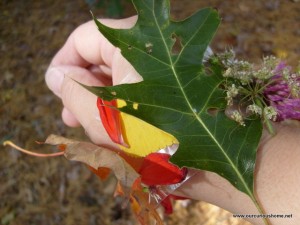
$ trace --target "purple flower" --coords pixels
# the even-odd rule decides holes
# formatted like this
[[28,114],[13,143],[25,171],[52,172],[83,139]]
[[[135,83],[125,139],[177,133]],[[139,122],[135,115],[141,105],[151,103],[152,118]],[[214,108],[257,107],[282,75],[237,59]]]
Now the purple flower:
[[[295,74],[291,74],[291,68],[287,66],[284,62],[280,62],[277,66],[274,71],[274,76],[270,79],[271,83],[264,89],[264,94],[270,105],[274,107],[277,111],[278,115],[277,116],[276,121],[280,121],[288,119],[300,120],[300,99],[298,95],[299,93],[299,89],[300,77],[295,76]],[[296,89],[297,94],[293,93]]]

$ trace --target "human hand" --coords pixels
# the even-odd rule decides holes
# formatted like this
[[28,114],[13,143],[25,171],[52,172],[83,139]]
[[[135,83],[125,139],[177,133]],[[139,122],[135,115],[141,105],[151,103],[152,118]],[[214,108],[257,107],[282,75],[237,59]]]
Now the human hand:
[[[71,35],[64,46],[60,50],[53,59],[46,74],[46,82],[51,90],[62,99],[64,106],[62,117],[65,123],[70,126],[82,125],[93,143],[115,147],[99,120],[97,122],[98,112],[96,105],[96,96],[83,88],[71,79],[73,79],[87,85],[101,86],[106,85],[137,82],[142,80],[130,64],[121,56],[120,51],[113,46],[101,35],[93,21],[91,21],[77,28]],[[277,127],[279,131],[276,137],[261,144],[257,156],[255,180],[256,193],[267,213],[273,213],[286,214],[293,213],[293,220],[287,220],[292,223],[300,217],[295,212],[299,211],[299,203],[300,196],[297,190],[300,183],[299,179],[295,179],[296,171],[300,171],[299,161],[300,157],[299,150],[300,142],[297,136],[300,128]],[[176,194],[213,203],[234,213],[247,214],[259,214],[248,196],[234,188],[228,181],[214,173],[200,171],[189,180],[174,194]],[[116,28],[129,28],[136,22],[136,16],[121,20],[101,20],[108,26]],[[253,219],[254,224],[262,224],[262,219]],[[284,221],[273,219],[273,224],[280,224]]]
[[[298,163],[300,159],[300,141],[299,137],[300,131],[300,127],[299,123],[290,123],[286,124],[272,124],[277,132],[276,136],[272,136],[265,129],[257,153],[254,180],[255,195],[265,211],[266,214],[285,215],[290,216],[292,213],[292,217],[286,218],[274,217],[269,219],[272,225],[287,224],[298,224],[300,217],[300,194],[299,190],[300,180],[298,176],[300,172],[300,164]],[[198,173],[186,182],[183,186],[176,190],[175,194],[181,196],[192,198],[198,200],[206,201],[225,209],[235,214],[250,215],[256,215],[260,214],[248,196],[242,192],[238,190],[225,179],[214,173],[206,171],[198,171]],[[256,225],[263,225],[262,218],[246,218],[252,223]]]
[[[122,56],[119,49],[110,44],[106,38],[99,32],[93,20],[78,27],[69,37],[65,44],[54,57],[46,73],[45,79],[48,86],[57,96],[61,98],[64,106],[62,113],[62,118],[65,124],[72,127],[82,125],[90,139],[95,143],[103,145],[114,146],[107,134],[100,121],[97,121],[98,115],[98,110],[96,106],[96,101],[97,97],[83,88],[74,81],[75,80],[86,85],[100,86],[121,84],[122,83],[134,83],[142,80],[141,76],[133,68]],[[137,17],[130,17],[130,18],[119,20],[103,19],[101,22],[113,28],[127,29],[133,26],[136,21]]]

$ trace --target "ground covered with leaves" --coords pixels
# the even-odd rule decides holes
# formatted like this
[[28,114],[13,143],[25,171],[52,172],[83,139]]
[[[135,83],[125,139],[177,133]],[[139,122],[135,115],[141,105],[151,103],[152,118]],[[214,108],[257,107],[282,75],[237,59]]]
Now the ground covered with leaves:
[[[0,141],[9,139],[26,148],[39,150],[39,146],[35,144],[36,140],[43,141],[49,134],[53,133],[80,140],[88,140],[81,128],[73,129],[66,127],[60,119],[61,103],[47,88],[44,82],[44,74],[51,59],[73,29],[82,23],[91,19],[89,1],[18,1],[13,1],[1,1],[0,6],[0,86]],[[121,201],[112,197],[115,181],[112,177],[103,183],[83,165],[79,163],[67,161],[63,157],[48,159],[34,158],[0,146],[0,224],[22,225],[43,224],[87,225],[110,224],[136,224],[129,210],[121,210]],[[255,1],[237,0],[229,1],[215,0],[205,1],[171,0],[173,19],[180,19],[192,14],[196,9],[208,6],[215,7],[220,12],[222,19],[222,24],[212,44],[213,50],[219,52],[229,47],[233,47],[239,58],[258,63],[263,56],[272,54],[286,59],[289,64],[296,65],[300,54],[300,2],[290,0],[277,0]],[[249,224],[244,221],[233,219],[231,214],[207,203],[190,201],[192,202],[178,202],[175,206],[175,213],[164,220],[170,225],[181,224]],[[128,2],[124,1],[123,16],[133,15],[134,11]],[[108,11],[102,8],[96,8],[92,10],[97,17],[104,17]]]

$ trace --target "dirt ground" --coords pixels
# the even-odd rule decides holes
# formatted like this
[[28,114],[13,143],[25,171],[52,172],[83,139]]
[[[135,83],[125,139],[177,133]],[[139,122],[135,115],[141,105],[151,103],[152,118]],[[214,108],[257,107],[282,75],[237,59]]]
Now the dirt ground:
[[[0,123],[0,142],[9,139],[20,145],[30,149],[37,149],[36,140],[44,140],[49,134],[53,133],[81,140],[86,139],[84,132],[81,128],[68,128],[62,122],[60,116],[62,104],[47,88],[44,82],[44,73],[51,59],[55,53],[64,42],[72,30],[82,23],[91,19],[89,4],[82,0],[72,0],[58,1],[46,0],[42,1],[2,0],[0,4]],[[121,210],[120,200],[112,197],[114,182],[114,178],[102,183],[81,164],[70,162],[62,158],[43,159],[30,157],[0,146],[0,225],[33,225],[37,224],[50,225],[104,225],[108,224],[121,225],[136,224],[129,210]],[[199,8],[209,6],[217,8],[222,18],[222,24],[212,44],[213,51],[221,51],[228,47],[233,47],[239,57],[254,62],[258,62],[262,56],[273,54],[283,58],[292,65],[296,65],[300,57],[300,3],[296,0],[233,0],[229,1],[217,0],[201,0],[197,1],[183,0],[172,0],[172,16],[177,19],[183,18],[189,15]],[[191,225],[236,224],[242,225],[250,224],[244,221],[233,219],[231,214],[207,203],[191,201],[188,205],[178,203],[174,214],[166,218],[166,225]],[[134,11],[127,3],[124,12],[124,16],[133,15]],[[100,17],[104,17],[105,9],[93,9],[94,14]]]

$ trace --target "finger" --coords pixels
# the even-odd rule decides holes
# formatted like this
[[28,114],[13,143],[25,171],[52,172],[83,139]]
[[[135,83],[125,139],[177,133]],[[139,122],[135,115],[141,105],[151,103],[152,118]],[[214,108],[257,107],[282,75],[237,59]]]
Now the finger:
[[[86,85],[103,86],[104,86],[104,82],[98,79],[88,70],[87,69],[75,66],[63,65],[64,66],[59,66],[53,67],[49,70],[47,71],[46,76],[46,82],[50,89],[57,95],[62,98],[62,89],[66,78],[79,82]],[[80,88],[84,89],[83,87]]]
[[62,118],[64,122],[67,126],[73,127],[77,127],[81,125],[79,121],[77,119],[73,114],[73,113],[69,111],[65,106],[62,111]]
[[[83,67],[86,67],[92,64],[95,65],[106,65],[110,67],[112,66],[112,58],[116,49],[113,45],[109,43],[107,39],[99,32],[96,25],[94,21],[90,21],[78,27],[70,36],[65,44],[55,56],[52,61],[51,65],[75,65]],[[110,27],[114,28],[123,29],[127,29],[131,27],[135,24],[137,17],[136,16],[128,18],[119,20],[106,19],[102,19],[101,22]]]
[[[103,70],[98,67],[98,69],[95,68],[95,67],[87,69],[75,66],[65,65],[63,65],[59,66],[49,67],[45,75],[45,79],[46,83],[50,90],[51,90],[59,97],[61,97],[61,86],[65,76],[67,75],[71,75],[74,73],[79,74],[83,77],[79,79],[85,81],[89,81],[88,80],[95,82],[94,84],[90,83],[93,85],[102,84],[102,86],[107,86],[112,84],[111,78],[107,77],[108,76],[103,75]],[[87,76],[86,78],[83,76]]]
[[[52,60],[51,66],[62,65],[75,65],[81,67],[93,67],[95,70],[95,65],[99,65],[97,69],[101,69],[101,75],[105,74],[109,76],[113,75],[113,84],[130,83],[141,81],[142,79],[130,64],[121,54],[119,49],[115,48],[98,30],[94,22],[95,21],[89,21],[76,29],[70,36],[65,44]],[[100,21],[110,27],[116,28],[127,29],[133,26],[136,21],[137,17],[136,16],[125,19],[119,20],[104,19]],[[93,73],[99,78],[94,72]]]

